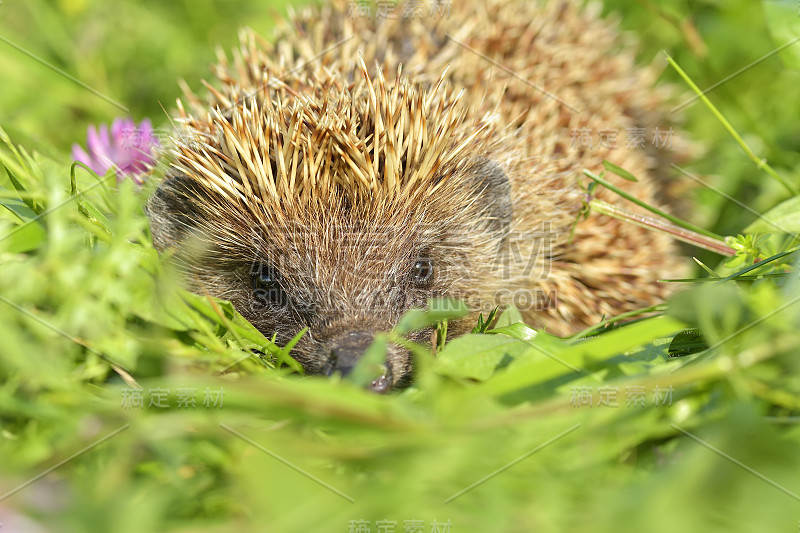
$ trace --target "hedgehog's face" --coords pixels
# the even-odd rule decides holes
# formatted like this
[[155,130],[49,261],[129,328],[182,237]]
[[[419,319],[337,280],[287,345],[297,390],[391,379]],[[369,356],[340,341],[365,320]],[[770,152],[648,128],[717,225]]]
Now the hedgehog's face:
[[[281,237],[266,236],[274,244],[268,249],[258,245],[259,255],[241,276],[239,283],[244,286],[239,301],[233,302],[243,315],[267,335],[277,332],[284,343],[301,328],[308,327],[308,332],[291,352],[309,372],[329,375],[336,372],[349,374],[379,332],[390,331],[408,309],[425,307],[428,298],[450,294],[466,273],[463,265],[454,264],[444,251],[446,243],[440,238],[435,243],[423,226],[415,228],[369,223],[356,224],[345,218],[333,218],[313,226],[280,232]],[[374,390],[383,391],[410,380],[411,364],[408,352],[398,346],[390,346],[384,373],[371,384]],[[418,342],[428,342],[431,330],[414,332],[412,339]]]
[[[172,246],[193,290],[232,301],[237,310],[267,336],[277,335],[277,343],[286,343],[305,327],[309,330],[290,352],[310,373],[349,373],[379,333],[391,330],[408,309],[425,307],[431,297],[468,298],[483,274],[476,269],[491,265],[510,228],[511,218],[510,183],[498,164],[475,155],[493,151],[496,121],[470,115],[470,107],[440,81],[428,88],[403,77],[388,85],[381,74],[373,81],[362,62],[346,77],[355,79],[360,71],[363,80],[352,83],[334,77],[327,81],[295,79],[285,72],[279,87],[271,83],[225,107],[217,105],[201,114],[205,119],[184,116],[184,129],[171,150],[173,173],[160,187],[148,205],[154,242],[159,251]],[[391,346],[385,362],[385,374],[372,384],[373,390],[384,391],[411,381],[411,354],[398,346]],[[428,342],[432,330],[413,332],[410,340]]]
[[[278,343],[286,343],[305,326],[309,330],[291,352],[310,374],[349,373],[373,341],[375,334],[391,330],[407,310],[425,307],[429,298],[472,298],[479,266],[491,263],[508,230],[511,217],[510,189],[507,178],[497,164],[481,159],[465,166],[446,200],[437,205],[409,204],[393,208],[366,206],[356,209],[348,201],[337,201],[323,209],[306,207],[273,219],[271,224],[253,220],[234,211],[221,212],[216,199],[196,190],[186,177],[174,177],[164,182],[147,206],[156,248],[174,247],[192,290],[230,300],[240,313],[268,337],[276,333]],[[372,390],[383,391],[410,383],[412,368],[411,354],[400,346],[389,346],[384,374],[373,381]],[[428,344],[432,333],[431,328],[411,333],[410,340]]]

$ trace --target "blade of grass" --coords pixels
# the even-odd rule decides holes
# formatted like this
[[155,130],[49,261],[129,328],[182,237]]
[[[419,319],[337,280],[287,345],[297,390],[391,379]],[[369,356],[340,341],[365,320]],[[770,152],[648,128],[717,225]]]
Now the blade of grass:
[[640,214],[631,212],[619,207],[597,199],[593,199],[589,203],[590,208],[595,211],[645,228],[663,233],[683,242],[726,256],[734,256],[736,251],[726,245],[723,241],[680,228],[674,225]]
[[638,199],[601,177],[586,169],[582,172],[588,177],[612,191],[624,198],[649,211],[668,220],[677,226],[722,242],[722,237],[714,233],[682,220]]
[[693,260],[704,270],[711,276],[715,278],[719,279],[720,277],[715,271],[706,265],[697,258],[693,256]]
[[711,102],[679,65],[673,59],[670,55],[665,52],[664,53],[668,62],[710,110],[728,132],[736,141],[747,155],[756,165],[760,169],[764,171],[784,186],[791,195],[796,196],[799,192],[796,188],[782,177],[769,165],[765,159],[760,159],[746,143],[722,114]]
[[[772,273],[768,274],[752,275],[750,276],[744,275],[734,278],[738,281],[753,281],[765,279],[780,279],[785,278],[789,275],[786,273]],[[720,282],[720,278],[676,278],[672,279],[662,279],[658,282],[673,283],[693,283],[712,282]]]
[[584,330],[566,339],[569,341],[575,341],[584,338],[601,329],[611,324],[633,317],[648,313],[660,313],[668,308],[664,303],[628,312],[618,315],[609,319],[603,320],[599,323]]
[[744,274],[761,267],[774,261],[795,253],[800,250],[800,246],[793,249],[782,252],[774,255],[747,267],[727,277],[720,279],[717,283],[721,283],[738,278]]

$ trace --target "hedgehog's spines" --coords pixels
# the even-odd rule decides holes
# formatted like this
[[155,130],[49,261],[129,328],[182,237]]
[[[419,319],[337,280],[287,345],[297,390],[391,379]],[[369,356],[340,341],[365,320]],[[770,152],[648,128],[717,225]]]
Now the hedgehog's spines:
[[[217,164],[210,160],[202,161],[209,151],[180,150],[180,170],[203,181],[208,180],[217,188],[227,184],[228,196],[272,196],[286,202],[307,201],[335,185],[354,198],[370,198],[378,203],[415,201],[417,188],[422,190],[473,141],[483,132],[484,124],[460,139],[454,137],[466,116],[461,94],[454,96],[444,91],[444,76],[427,92],[411,85],[398,68],[398,81],[390,88],[380,70],[373,80],[362,57],[358,67],[363,80],[354,84],[351,92],[343,83],[335,94],[328,89],[294,99],[280,91],[270,94],[265,88],[259,97],[240,97],[238,91],[231,91],[235,98],[232,107],[223,113],[217,105],[211,107],[208,123],[204,125],[189,116],[186,123],[190,130],[216,130],[218,141],[211,151],[221,159],[226,175],[212,180],[206,171],[195,174],[204,163]],[[211,96],[216,104],[227,104],[231,99],[212,91]],[[444,181],[440,179],[427,193],[428,197],[439,191]],[[429,131],[428,118],[435,118],[435,128]],[[343,172],[342,164],[352,172]]]
[[[655,110],[663,98],[648,89],[648,78],[633,68],[630,47],[616,47],[611,27],[568,2],[491,0],[484,4],[453,3],[451,17],[395,20],[374,20],[348,17],[344,0],[332,0],[320,10],[299,12],[292,27],[281,29],[275,45],[248,30],[241,31],[240,45],[229,58],[217,52],[216,81],[203,100],[184,87],[185,98],[178,105],[181,126],[173,149],[174,173],[185,174],[202,197],[197,206],[215,226],[207,242],[226,239],[225,250],[233,250],[251,228],[267,228],[273,234],[258,241],[260,254],[272,259],[281,249],[304,250],[304,261],[327,248],[337,261],[355,260],[335,244],[341,220],[400,226],[391,243],[435,242],[453,255],[437,259],[450,265],[460,253],[483,273],[474,284],[488,295],[504,289],[558,291],[559,307],[525,314],[535,326],[550,319],[549,331],[560,333],[589,324],[604,313],[632,310],[669,293],[654,281],[676,271],[677,260],[664,239],[595,215],[578,226],[574,242],[565,240],[583,198],[574,183],[583,168],[599,168],[607,157],[645,179],[629,186],[636,196],[650,203],[654,189],[647,154],[628,148],[584,147],[570,137],[573,131],[649,127],[663,120]],[[481,183],[479,173],[492,172],[511,183],[514,216],[503,232],[489,232],[502,217],[489,207],[476,213],[481,202],[502,202],[498,196],[472,196],[465,184]],[[549,266],[538,277],[521,267],[506,274],[487,273],[497,258],[475,249],[502,246]],[[553,225],[552,249],[540,253],[537,247],[545,224]],[[484,230],[457,242],[455,236],[471,223]],[[320,255],[316,281],[336,266]],[[386,272],[395,272],[406,255],[387,256]],[[319,240],[305,238],[295,223],[308,225],[320,233]],[[536,86],[587,112],[578,115]],[[303,271],[305,264],[293,263],[288,268]],[[462,271],[451,279],[466,279]]]

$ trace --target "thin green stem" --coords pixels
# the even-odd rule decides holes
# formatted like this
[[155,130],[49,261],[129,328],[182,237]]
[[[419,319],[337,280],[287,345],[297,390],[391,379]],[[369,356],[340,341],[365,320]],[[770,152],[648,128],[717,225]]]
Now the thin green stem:
[[779,253],[764,259],[737,272],[719,280],[719,284],[734,279],[739,279],[745,274],[777,260],[788,256],[797,252],[800,248],[800,247],[795,247],[795,248]]
[[728,132],[732,136],[758,168],[764,171],[779,182],[794,196],[798,195],[798,190],[777,173],[767,162],[765,159],[760,159],[745,142],[732,126],[719,111],[674,60],[670,55],[665,52],[666,59],[669,63],[710,110]]
[[584,330],[568,338],[569,341],[574,341],[582,339],[603,328],[611,324],[633,317],[650,313],[657,313],[665,311],[668,307],[664,304],[658,304],[656,305],[620,314],[611,318],[603,320],[599,323]]
[[677,226],[722,242],[722,237],[714,233],[680,219],[646,203],[638,199],[601,177],[586,169],[582,172],[588,177],[612,191],[624,198],[657,215],[671,222]]
[[658,231],[683,242],[726,256],[735,256],[735,250],[730,247],[721,239],[700,234],[648,216],[631,212],[619,207],[597,199],[592,199],[589,203],[590,208],[595,211],[647,229]]

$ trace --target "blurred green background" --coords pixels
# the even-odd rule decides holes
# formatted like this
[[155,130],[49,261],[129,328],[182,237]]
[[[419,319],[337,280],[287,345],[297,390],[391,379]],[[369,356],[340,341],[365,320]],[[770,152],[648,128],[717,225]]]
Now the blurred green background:
[[[471,338],[428,364],[417,387],[388,397],[371,396],[351,384],[292,376],[247,351],[269,343],[225,306],[177,292],[150,244],[142,208],[149,188],[99,186],[84,170],[77,169],[78,198],[70,200],[70,146],[85,143],[86,127],[128,115],[165,127],[179,91],[177,78],[198,88],[219,45],[228,50],[236,44],[238,27],[248,25],[265,35],[288,8],[288,3],[196,0],[111,3],[99,0],[4,0],[0,6],[0,125],[11,140],[0,151],[2,162],[23,190],[0,171],[4,205],[0,244],[0,531],[360,531],[405,530],[420,522],[424,531],[795,531],[800,523],[800,381],[798,373],[800,294],[796,277],[777,270],[774,278],[696,285],[670,302],[667,315],[568,342],[542,334],[523,342],[524,328]],[[641,42],[640,62],[663,66],[662,80],[690,93],[662,56],[665,49],[701,88],[710,87],[800,35],[796,2],[740,0],[607,1],[604,9]],[[711,100],[759,157],[766,159],[785,180],[800,188],[800,42],[761,61],[708,93]],[[705,151],[686,168],[755,211],[764,212],[791,197],[786,189],[751,162],[706,106],[697,101],[683,111],[685,123],[676,134],[701,142]],[[692,221],[725,236],[738,234],[758,217],[711,189],[700,189],[686,199]],[[668,352],[680,331],[714,348],[687,366]],[[145,390],[142,409],[126,404],[137,385]],[[106,96],[105,100],[43,64],[42,60]],[[168,391],[165,408],[150,406],[155,390]],[[627,395],[643,388],[646,401],[627,406]],[[224,391],[224,406],[202,406],[217,391]],[[694,251],[702,261],[716,268],[719,257]],[[617,405],[600,405],[601,391],[616,396]],[[196,407],[178,403],[180,391],[196,398]],[[789,231],[800,229],[795,215],[782,218]],[[36,204],[52,210],[39,219]],[[659,403],[657,391],[671,396]]]

